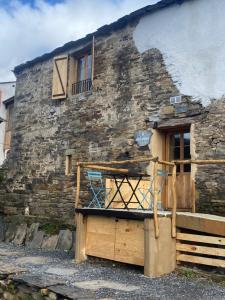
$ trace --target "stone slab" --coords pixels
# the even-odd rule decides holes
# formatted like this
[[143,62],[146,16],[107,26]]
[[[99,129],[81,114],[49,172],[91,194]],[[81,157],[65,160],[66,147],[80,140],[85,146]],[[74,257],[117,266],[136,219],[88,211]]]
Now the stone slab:
[[20,225],[19,225],[16,232],[13,242],[16,245],[22,245],[24,242],[26,237],[27,229],[27,225],[28,224],[24,223]]
[[43,265],[50,262],[50,261],[47,257],[39,256],[24,256],[26,257],[21,257],[17,259],[16,258],[16,263],[21,264],[26,264],[39,265]]
[[29,248],[38,249],[36,248],[41,248],[41,247],[43,240],[44,236],[44,232],[42,231],[38,231],[34,233],[34,236],[32,240],[29,244]]
[[59,236],[58,240],[57,249],[61,250],[65,250],[69,251],[72,247],[73,239],[73,235],[71,231],[67,229],[68,230],[60,230]]
[[49,287],[49,291],[50,290],[56,293],[65,297],[67,297],[70,299],[77,299],[82,300],[80,299],[87,300],[92,300],[96,299],[96,297],[94,293],[90,291],[74,287],[63,285],[57,285]]
[[58,276],[71,276],[77,273],[78,271],[78,270],[71,268],[54,267],[52,267],[48,268],[45,272],[45,273]]
[[55,250],[58,242],[58,235],[51,235],[53,236],[48,236],[44,237],[42,244],[42,249],[47,250]]
[[22,272],[26,272],[27,270],[28,269],[17,267],[19,266],[14,266],[13,264],[0,262],[0,274],[3,275],[17,274]]
[[37,232],[39,228],[39,225],[41,224],[37,223],[32,223],[30,227],[27,229],[27,233],[25,243],[28,247],[29,245],[29,243],[33,240],[34,236]]
[[123,291],[126,292],[132,292],[139,289],[139,287],[133,285],[118,283],[120,282],[101,280],[93,280],[89,281],[75,282],[73,285],[79,288],[81,288],[96,291],[102,288],[104,288]]
[[16,225],[12,223],[11,223],[7,225],[7,228],[5,236],[5,240],[6,242],[10,242],[14,239],[16,231]]
[[41,288],[45,288],[56,285],[60,285],[65,283],[65,280],[60,278],[54,278],[47,276],[42,276],[44,275],[37,276],[30,274],[20,274],[15,276],[12,278],[18,282],[27,284],[27,285]]

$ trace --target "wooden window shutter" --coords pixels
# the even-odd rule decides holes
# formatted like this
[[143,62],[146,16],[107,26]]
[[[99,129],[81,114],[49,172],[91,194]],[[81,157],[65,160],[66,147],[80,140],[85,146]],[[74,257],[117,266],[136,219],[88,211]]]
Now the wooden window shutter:
[[52,99],[62,99],[66,98],[67,94],[67,90],[68,70],[68,56],[60,56],[54,58],[53,74],[52,93]]

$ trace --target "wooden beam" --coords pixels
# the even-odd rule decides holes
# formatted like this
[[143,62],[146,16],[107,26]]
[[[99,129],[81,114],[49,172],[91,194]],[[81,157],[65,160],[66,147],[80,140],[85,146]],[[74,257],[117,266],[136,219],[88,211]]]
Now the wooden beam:
[[180,261],[189,262],[197,264],[201,264],[206,265],[218,267],[225,268],[225,260],[219,259],[208,258],[204,257],[188,255],[184,254],[181,254],[177,255],[177,260]]
[[128,173],[129,171],[128,169],[118,168],[105,167],[101,166],[93,165],[87,165],[85,166],[84,167],[84,168],[89,169],[93,169],[97,170],[108,171],[120,173]]
[[75,261],[76,263],[80,263],[86,260],[87,259],[86,254],[86,217],[84,217],[80,212],[79,214],[78,212],[76,222],[77,220],[76,232],[75,251]]
[[180,164],[191,164],[189,163],[202,165],[215,164],[225,164],[225,160],[177,160],[172,162],[175,162],[173,163]]
[[77,180],[76,193],[75,208],[77,208],[79,204],[80,194],[80,181],[81,177],[80,179],[81,173],[81,168],[78,164],[77,169]]
[[90,165],[112,165],[129,164],[145,162],[156,161],[158,160],[158,157],[154,157],[152,158],[144,158],[129,160],[114,161],[104,162],[106,161],[90,162],[77,162],[77,164],[81,166]]
[[177,215],[177,227],[182,228],[193,230],[200,232],[203,232],[215,235],[225,236],[225,217],[215,216],[214,215],[195,213],[196,214],[185,212],[178,212]]
[[179,243],[176,246],[176,250],[185,252],[189,252],[194,253],[207,255],[218,256],[225,257],[225,249],[223,249],[212,247],[208,247],[196,245],[185,244]]
[[172,237],[175,238],[176,236],[176,217],[177,203],[176,186],[176,165],[173,166],[172,177],[172,191],[173,199],[172,216]]
[[188,241],[202,243],[213,244],[225,246],[225,238],[219,237],[206,236],[200,235],[192,235],[194,234],[179,233],[178,231],[177,236],[177,240]]
[[158,169],[158,162],[155,162],[154,165],[154,176],[153,174],[154,182],[154,190],[153,209],[154,217],[155,233],[155,237],[158,238],[159,236],[159,232],[158,215],[158,173],[157,175]]
[[161,160],[158,160],[158,163],[164,165],[170,166],[174,166],[174,162],[169,162]]

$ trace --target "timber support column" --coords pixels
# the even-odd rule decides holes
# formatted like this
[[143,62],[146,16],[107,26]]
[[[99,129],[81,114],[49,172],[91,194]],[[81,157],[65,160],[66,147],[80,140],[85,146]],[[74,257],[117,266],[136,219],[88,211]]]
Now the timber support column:
[[75,261],[76,263],[80,263],[86,260],[87,259],[86,252],[86,217],[83,216],[83,214],[79,213],[77,215],[76,213],[77,219],[76,229],[75,254]]
[[176,267],[176,239],[171,237],[172,222],[170,217],[159,217],[159,226],[160,234],[158,238],[155,237],[154,219],[146,218],[144,221],[144,275],[153,278],[159,277],[166,274],[170,273],[174,271]]

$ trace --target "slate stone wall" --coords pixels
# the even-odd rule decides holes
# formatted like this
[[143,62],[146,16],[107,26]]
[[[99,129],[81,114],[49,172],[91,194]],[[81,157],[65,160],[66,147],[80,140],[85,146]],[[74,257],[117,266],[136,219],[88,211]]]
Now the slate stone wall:
[[[133,139],[137,130],[147,129],[149,125],[145,120],[151,118],[163,119],[176,118],[193,115],[202,110],[200,104],[190,102],[189,96],[184,99],[188,108],[185,114],[174,114],[173,108],[168,110],[169,97],[180,94],[165,67],[162,55],[156,48],[142,54],[138,53],[133,41],[132,35],[135,25],[130,25],[109,35],[96,38],[94,92],[72,96],[70,92],[66,100],[51,100],[53,61],[49,60],[35,65],[20,72],[17,77],[17,85],[15,101],[14,127],[13,131],[12,149],[7,166],[7,179],[0,193],[0,210],[6,214],[24,214],[25,207],[29,207],[29,214],[53,218],[59,218],[67,222],[73,220],[75,194],[76,170],[74,166],[72,176],[65,176],[65,155],[73,152],[73,162],[75,167],[75,161],[123,159],[150,155],[149,147],[139,148]],[[209,116],[203,128],[200,122],[196,129],[196,136],[202,135],[197,144],[196,150],[202,154],[202,147],[208,144],[208,136],[205,130],[212,122]],[[82,190],[82,201],[86,201],[89,197],[84,184]],[[199,180],[199,186],[204,186]]]

